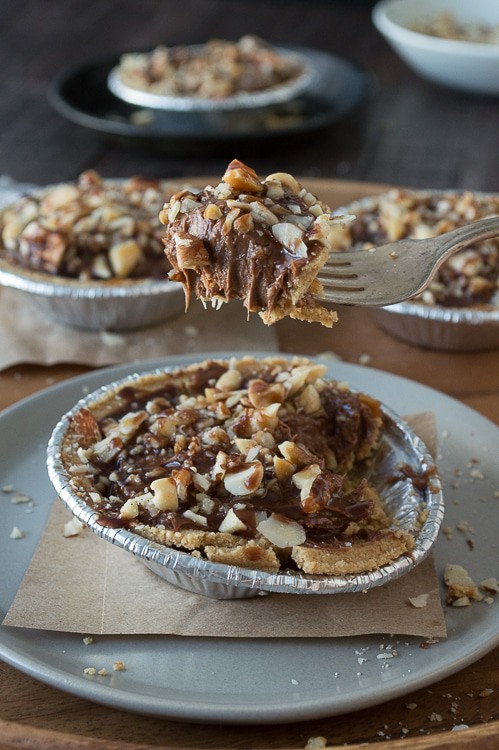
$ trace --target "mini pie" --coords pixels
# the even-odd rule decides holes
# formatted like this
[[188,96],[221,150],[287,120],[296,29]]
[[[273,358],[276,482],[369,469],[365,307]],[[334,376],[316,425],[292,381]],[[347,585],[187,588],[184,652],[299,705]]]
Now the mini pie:
[[162,227],[157,216],[169,189],[167,182],[136,177],[121,181],[104,180],[92,169],[81,174],[77,183],[63,183],[25,195],[0,212],[0,256],[16,266],[56,276],[81,280],[113,281],[128,278],[164,278],[168,270],[168,263],[164,255],[161,237]]
[[181,369],[141,376],[75,413],[62,443],[62,458],[73,492],[98,512],[101,525],[126,528],[159,544],[174,547],[210,561],[272,572],[284,570],[340,575],[370,571],[395,560],[415,546],[412,533],[392,525],[375,489],[357,475],[358,462],[368,461],[379,442],[384,427],[380,403],[366,395],[352,393],[345,385],[324,379],[325,367],[304,359],[246,358],[223,361],[207,361]]
[[165,252],[173,268],[168,277],[183,284],[187,306],[192,295],[216,306],[233,299],[240,299],[249,312],[258,311],[265,324],[271,324],[286,316],[330,326],[337,320],[337,314],[323,307],[318,300],[323,289],[316,277],[326,262],[332,247],[333,229],[344,220],[340,217],[332,217],[328,207],[299,184],[292,175],[284,173],[270,174],[262,182],[254,171],[237,159],[229,164],[220,184],[214,187],[209,185],[199,192],[186,189],[173,195],[160,214],[160,219],[166,226]]
[[168,47],[161,45],[147,54],[135,53],[123,55],[118,68],[119,79],[126,85],[134,89],[163,96],[182,96],[218,100],[236,95],[241,92],[248,93],[269,90],[295,79],[303,72],[303,66],[291,55],[282,54],[260,39],[252,35],[245,35],[237,42],[218,39],[213,39],[202,45]]
[[[474,193],[468,190],[462,193],[416,191],[394,189],[368,200],[363,204],[351,204],[355,219],[347,225],[336,225],[334,242],[337,249],[345,251],[367,249],[405,238],[423,239],[440,235],[453,229],[490,216],[499,215],[499,195]],[[492,238],[474,244],[452,255],[440,268],[428,288],[414,299],[429,305],[449,307],[462,307],[495,304],[499,287],[499,238]]]

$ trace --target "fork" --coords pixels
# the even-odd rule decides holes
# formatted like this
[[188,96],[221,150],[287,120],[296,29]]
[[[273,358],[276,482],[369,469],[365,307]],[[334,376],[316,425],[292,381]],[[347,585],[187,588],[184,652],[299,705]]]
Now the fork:
[[321,302],[349,305],[376,306],[390,305],[413,297],[421,292],[429,285],[437,270],[451,255],[473,243],[499,235],[499,216],[493,216],[463,226],[436,237],[425,239],[404,239],[367,250],[331,252],[327,262],[318,275],[318,280],[323,284],[323,291],[320,297]]

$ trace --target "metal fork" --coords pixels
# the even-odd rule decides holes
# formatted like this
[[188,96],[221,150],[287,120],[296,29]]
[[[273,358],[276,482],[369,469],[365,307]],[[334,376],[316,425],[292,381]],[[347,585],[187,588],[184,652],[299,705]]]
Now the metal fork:
[[499,216],[493,216],[455,229],[437,237],[417,240],[405,239],[366,250],[343,252],[333,252],[317,277],[324,287],[320,301],[335,304],[373,306],[384,306],[406,300],[420,293],[429,285],[437,270],[449,256],[473,243],[499,235]]

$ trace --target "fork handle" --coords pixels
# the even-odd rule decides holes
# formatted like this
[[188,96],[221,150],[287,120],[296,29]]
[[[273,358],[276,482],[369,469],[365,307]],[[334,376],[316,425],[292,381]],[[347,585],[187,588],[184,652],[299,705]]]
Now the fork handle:
[[499,235],[499,215],[490,217],[456,228],[427,242],[432,245],[436,264],[435,269],[436,271],[449,256],[473,243]]

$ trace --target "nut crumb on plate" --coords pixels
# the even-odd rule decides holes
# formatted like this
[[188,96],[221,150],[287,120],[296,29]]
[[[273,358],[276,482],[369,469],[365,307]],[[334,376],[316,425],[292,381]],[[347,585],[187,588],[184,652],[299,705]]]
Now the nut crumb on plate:
[[79,535],[84,528],[85,528],[85,524],[78,519],[74,517],[64,524],[63,533],[63,537],[73,537]]
[[469,606],[472,600],[479,600],[481,597],[478,588],[465,568],[456,564],[446,564],[444,572],[444,582],[448,590],[446,598],[446,602],[456,607],[463,606]]
[[32,502],[32,498],[29,496],[23,493],[16,493],[11,495],[11,503],[14,504],[23,504]]
[[427,606],[429,595],[428,593],[424,593],[414,597],[409,597],[408,601],[413,607],[418,608],[423,608]]

